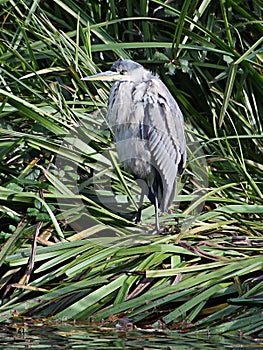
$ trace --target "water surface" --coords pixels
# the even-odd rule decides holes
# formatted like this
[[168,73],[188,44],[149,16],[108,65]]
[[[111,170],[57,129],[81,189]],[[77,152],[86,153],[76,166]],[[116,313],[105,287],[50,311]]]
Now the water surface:
[[40,322],[33,325],[22,324],[2,325],[0,331],[0,349],[61,349],[105,349],[109,350],[126,349],[170,349],[174,350],[201,349],[263,349],[263,342],[257,339],[241,337],[236,335],[225,337],[213,335],[196,333],[183,333],[167,331],[159,331],[151,330],[147,331],[139,330],[126,331],[105,327],[99,328],[86,325],[62,324],[46,325]]

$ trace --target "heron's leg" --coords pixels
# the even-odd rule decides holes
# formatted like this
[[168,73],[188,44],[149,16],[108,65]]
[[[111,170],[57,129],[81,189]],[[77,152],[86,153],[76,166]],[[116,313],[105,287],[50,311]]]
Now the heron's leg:
[[136,225],[137,224],[141,222],[141,215],[143,203],[144,194],[144,190],[142,189],[140,197],[139,205],[136,218],[135,221]]

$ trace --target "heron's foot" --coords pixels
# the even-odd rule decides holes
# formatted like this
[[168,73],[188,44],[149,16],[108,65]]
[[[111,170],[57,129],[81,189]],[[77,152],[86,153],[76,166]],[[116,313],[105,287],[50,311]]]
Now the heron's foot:
[[147,224],[142,222],[141,220],[139,221],[138,222],[135,218],[134,222],[136,225],[145,226],[147,226]]
[[146,223],[141,222],[143,221],[137,221],[135,218],[134,223],[137,225],[142,227],[145,232],[145,228],[149,228],[146,233],[148,233],[152,235],[161,234],[162,234],[165,229],[166,228],[156,228],[156,226],[154,225],[150,225]]
[[160,234],[160,228],[159,230],[155,228],[154,229],[149,231],[149,232],[151,235],[155,235]]
[[161,235],[167,234],[167,229],[164,227],[154,227],[153,229],[149,231],[151,233],[149,234],[156,235],[158,234]]

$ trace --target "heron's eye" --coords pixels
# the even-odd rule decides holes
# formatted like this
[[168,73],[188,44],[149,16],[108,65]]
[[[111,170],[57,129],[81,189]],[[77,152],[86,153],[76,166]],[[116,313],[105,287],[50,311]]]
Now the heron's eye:
[[121,75],[125,75],[127,72],[127,70],[121,70],[120,73]]

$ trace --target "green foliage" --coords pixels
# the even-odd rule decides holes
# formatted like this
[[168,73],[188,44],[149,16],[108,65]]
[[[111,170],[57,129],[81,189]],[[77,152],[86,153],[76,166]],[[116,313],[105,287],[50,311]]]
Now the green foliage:
[[[166,3],[160,0],[133,2],[98,1],[82,2],[56,0],[40,2],[4,1],[1,6],[0,59],[1,70],[0,89],[0,244],[1,322],[11,319],[13,310],[23,314],[78,319],[111,320],[113,316],[126,315],[139,325],[152,324],[158,319],[172,329],[203,330],[209,327],[216,333],[236,332],[241,331],[247,335],[262,334],[262,231],[263,227],[262,98],[262,1],[181,1]],[[133,179],[121,170],[116,157],[113,140],[105,119],[105,108],[110,85],[105,83],[83,83],[81,77],[106,69],[118,58],[131,58],[158,73],[177,100],[184,114],[188,139],[189,162],[181,182],[180,207],[161,217],[161,223],[166,229],[166,236],[151,236],[147,230],[154,223],[153,208],[146,203],[142,219],[148,226],[137,227],[132,223],[140,190]]]

